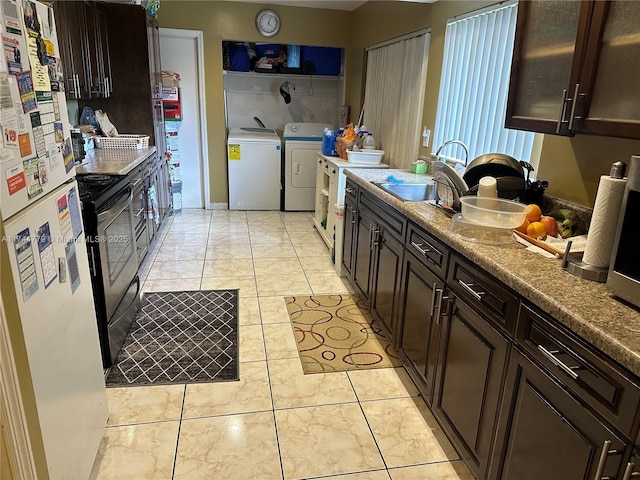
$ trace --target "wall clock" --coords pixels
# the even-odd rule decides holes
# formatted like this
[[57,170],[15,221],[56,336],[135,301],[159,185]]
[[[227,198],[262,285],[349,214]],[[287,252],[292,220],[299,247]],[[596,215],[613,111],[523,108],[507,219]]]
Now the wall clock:
[[258,30],[263,36],[270,37],[275,35],[279,31],[280,25],[280,19],[277,13],[268,9],[266,9],[259,12],[256,17],[256,26]]

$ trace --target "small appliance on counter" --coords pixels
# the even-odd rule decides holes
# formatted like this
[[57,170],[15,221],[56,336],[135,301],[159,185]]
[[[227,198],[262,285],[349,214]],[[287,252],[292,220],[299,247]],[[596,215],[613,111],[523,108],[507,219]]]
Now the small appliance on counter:
[[638,212],[640,208],[640,155],[631,157],[626,184],[622,200],[616,229],[615,233],[608,278],[607,285],[614,295],[640,308],[640,248],[640,222],[638,222]]
[[525,189],[526,184],[528,180],[528,172],[525,179],[524,169],[524,165],[530,165],[526,162],[521,162],[510,156],[499,153],[487,153],[473,159],[467,166],[464,173],[463,178],[469,189],[469,194],[475,194],[481,177],[490,176],[496,178],[497,185],[498,197],[512,200],[519,197]]
[[85,145],[85,141],[82,132],[78,129],[71,128],[71,140],[73,152],[74,160],[77,163],[81,162],[85,158],[86,154]]

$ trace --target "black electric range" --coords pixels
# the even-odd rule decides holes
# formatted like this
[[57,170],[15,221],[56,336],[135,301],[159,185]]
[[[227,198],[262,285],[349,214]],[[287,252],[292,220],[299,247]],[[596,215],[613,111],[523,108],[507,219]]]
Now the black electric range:
[[117,193],[129,186],[129,177],[125,175],[93,174],[77,174],[76,179],[78,183],[80,199],[83,204],[83,208],[88,207],[95,212],[102,210],[106,206],[107,206]]
[[76,178],[79,188],[79,194],[82,205],[82,214],[86,235],[86,239],[99,335],[102,351],[103,363],[106,368],[113,364],[123,343],[139,304],[140,285],[137,274],[138,262],[133,217],[132,196],[129,177],[125,175],[77,174]]

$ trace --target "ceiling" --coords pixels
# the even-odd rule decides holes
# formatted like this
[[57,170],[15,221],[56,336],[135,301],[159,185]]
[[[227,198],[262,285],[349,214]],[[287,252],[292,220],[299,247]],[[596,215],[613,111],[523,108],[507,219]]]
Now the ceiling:
[[[330,9],[351,11],[368,2],[365,0],[269,0],[265,2],[274,5],[296,6],[298,7],[317,8]],[[251,3],[266,3],[262,0],[225,0],[228,1],[235,1]],[[422,3],[433,3],[438,0],[399,0],[402,1],[406,1]]]

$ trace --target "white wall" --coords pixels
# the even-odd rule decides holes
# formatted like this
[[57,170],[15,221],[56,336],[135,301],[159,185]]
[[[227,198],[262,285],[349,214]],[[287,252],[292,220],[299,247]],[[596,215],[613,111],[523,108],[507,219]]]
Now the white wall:
[[[258,127],[253,117],[257,116],[269,128],[281,130],[286,122],[306,122],[338,124],[339,107],[343,102],[344,92],[343,78],[336,77],[313,76],[227,72],[224,77],[225,102],[227,127]],[[289,80],[289,90],[292,100],[287,105],[279,91],[280,85]]]

